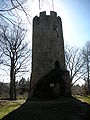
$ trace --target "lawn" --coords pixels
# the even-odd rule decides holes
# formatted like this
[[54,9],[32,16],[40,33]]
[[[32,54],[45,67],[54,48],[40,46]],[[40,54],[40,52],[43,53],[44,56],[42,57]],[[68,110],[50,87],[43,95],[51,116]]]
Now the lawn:
[[20,100],[14,101],[4,100],[0,100],[0,120],[2,118],[9,113],[14,110],[21,106],[25,101],[26,100]]
[[86,103],[90,104],[90,96],[85,96],[75,95],[77,96],[73,96],[76,98],[82,101],[82,102],[86,102]]

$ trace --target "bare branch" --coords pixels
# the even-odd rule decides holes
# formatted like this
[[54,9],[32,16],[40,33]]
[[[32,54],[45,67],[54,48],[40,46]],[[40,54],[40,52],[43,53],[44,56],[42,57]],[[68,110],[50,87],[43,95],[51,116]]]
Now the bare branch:
[[84,76],[85,72],[82,72],[82,69],[85,63],[83,62],[81,52],[80,50],[74,47],[71,47],[67,45],[65,49],[65,53],[66,63],[67,68],[70,72],[71,83],[72,82],[73,82],[73,80],[76,82],[72,83],[72,85],[75,83]]

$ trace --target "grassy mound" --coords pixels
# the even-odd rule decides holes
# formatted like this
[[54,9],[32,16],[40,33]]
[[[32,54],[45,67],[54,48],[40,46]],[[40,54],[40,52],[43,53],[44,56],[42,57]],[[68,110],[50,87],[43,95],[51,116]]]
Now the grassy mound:
[[9,113],[14,110],[21,106],[25,101],[26,100],[19,100],[15,101],[5,100],[0,100],[0,120],[2,118]]

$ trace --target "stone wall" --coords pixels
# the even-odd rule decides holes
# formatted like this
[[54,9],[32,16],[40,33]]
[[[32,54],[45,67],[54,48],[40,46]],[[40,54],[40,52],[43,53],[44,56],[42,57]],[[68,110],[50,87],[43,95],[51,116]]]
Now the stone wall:
[[65,69],[65,64],[64,51],[63,34],[62,29],[62,25],[61,18],[59,17],[57,17],[57,13],[52,11],[51,10],[50,15],[46,15],[46,12],[41,12],[39,17],[36,16],[33,20],[33,32],[32,49],[32,81],[31,85],[32,85],[40,79],[49,72],[55,67],[55,61],[59,60],[60,66],[63,69]]
[[[46,15],[46,12],[41,12],[39,17],[37,16],[34,17],[33,22],[33,28],[32,45],[32,70],[31,79],[30,83],[31,83],[29,95],[29,99],[34,93],[36,94],[38,90],[38,94],[37,97],[40,93],[42,95],[49,93],[49,83],[50,85],[49,80],[52,82],[52,77],[50,77],[53,72],[51,71],[55,69],[55,71],[56,71],[56,68],[60,70],[59,71],[64,71],[65,73],[63,73],[64,77],[63,79],[61,74],[59,77],[58,78],[56,73],[58,73],[59,74],[59,72],[55,72],[54,77],[53,79],[55,84],[55,86],[53,89],[54,92],[55,90],[55,93],[61,95],[61,93],[57,91],[61,89],[62,92],[66,92],[65,93],[64,95],[68,94],[72,94],[70,92],[70,84],[69,75],[67,71],[66,73],[65,63],[64,46],[63,33],[62,26],[62,22],[60,17],[58,17],[56,12],[51,11],[50,14],[51,15]],[[46,93],[46,88],[45,91],[42,89],[42,86],[48,88],[48,92]],[[43,82],[45,81],[46,85],[44,86]],[[62,73],[60,72],[60,74]],[[40,80],[40,84],[39,82]],[[57,80],[57,84],[56,82]],[[47,76],[49,77],[46,77]],[[58,88],[59,87],[61,88]],[[40,92],[41,91],[43,92]]]

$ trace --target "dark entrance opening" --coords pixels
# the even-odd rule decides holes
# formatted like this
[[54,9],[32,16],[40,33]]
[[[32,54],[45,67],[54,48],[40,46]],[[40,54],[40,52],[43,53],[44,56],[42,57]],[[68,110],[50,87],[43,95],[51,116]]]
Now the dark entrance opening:
[[55,69],[60,69],[60,64],[58,60],[56,60],[55,63]]

